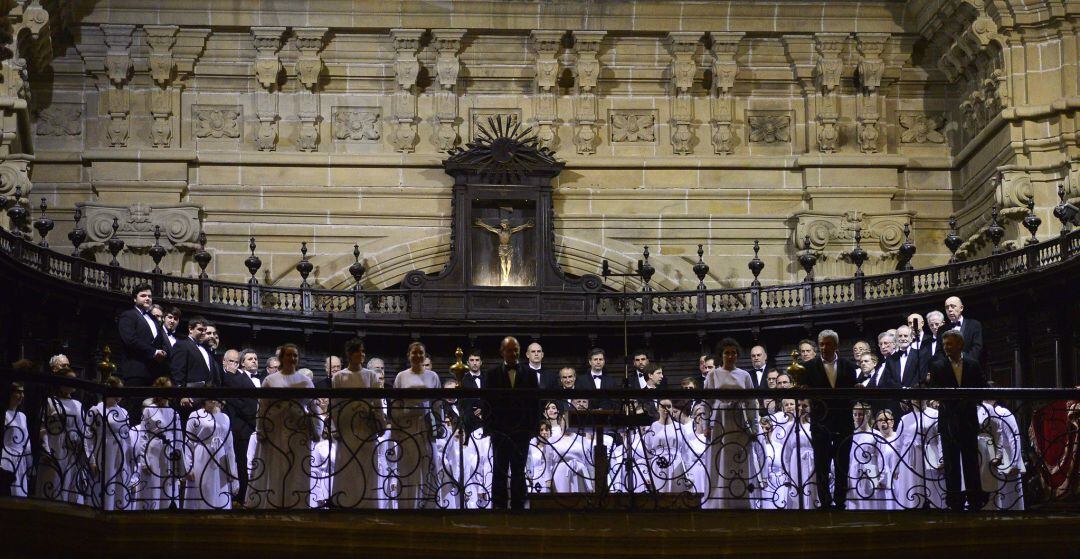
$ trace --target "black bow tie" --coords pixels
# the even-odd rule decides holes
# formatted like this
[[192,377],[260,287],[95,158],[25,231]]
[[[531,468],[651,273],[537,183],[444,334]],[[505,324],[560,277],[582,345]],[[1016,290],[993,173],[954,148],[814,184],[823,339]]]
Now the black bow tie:
[[592,376],[592,378],[597,379],[602,378],[602,373],[598,374],[594,373],[590,376]]

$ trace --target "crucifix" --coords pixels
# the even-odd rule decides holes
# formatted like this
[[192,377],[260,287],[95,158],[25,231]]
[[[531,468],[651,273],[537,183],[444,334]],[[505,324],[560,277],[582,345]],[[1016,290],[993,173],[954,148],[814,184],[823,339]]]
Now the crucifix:
[[534,226],[533,220],[530,220],[524,224],[511,228],[508,219],[504,218],[500,220],[498,227],[493,226],[486,223],[480,219],[475,219],[475,226],[482,228],[498,236],[498,254],[501,280],[500,285],[505,286],[510,284],[510,280],[513,251],[511,240],[512,235]]

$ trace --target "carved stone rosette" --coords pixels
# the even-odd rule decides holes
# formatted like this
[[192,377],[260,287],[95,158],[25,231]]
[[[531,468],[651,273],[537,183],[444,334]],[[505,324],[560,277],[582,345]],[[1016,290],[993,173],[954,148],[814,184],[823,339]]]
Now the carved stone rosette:
[[573,70],[575,80],[576,94],[574,99],[575,127],[574,141],[578,154],[587,155],[594,154],[598,143],[598,131],[599,111],[596,91],[600,69],[598,54],[599,46],[606,32],[602,31],[573,31],[575,60]]

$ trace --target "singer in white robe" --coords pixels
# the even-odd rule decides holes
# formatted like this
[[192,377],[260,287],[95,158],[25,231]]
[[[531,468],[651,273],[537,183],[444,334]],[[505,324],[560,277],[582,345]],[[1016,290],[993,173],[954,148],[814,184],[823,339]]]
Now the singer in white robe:
[[646,453],[649,477],[644,481],[656,491],[669,493],[686,491],[689,484],[685,479],[685,467],[683,460],[684,433],[680,424],[674,421],[671,416],[672,401],[665,399],[658,402],[659,419],[651,424],[644,432],[642,439]]
[[814,455],[811,436],[809,404],[805,399],[797,403],[800,409],[798,423],[787,434],[782,447],[782,460],[788,480],[786,509],[815,510],[819,504],[819,491],[822,489],[817,486],[814,464]]
[[998,428],[1001,433],[1005,460],[1001,468],[1005,477],[998,504],[998,508],[1002,510],[1025,510],[1023,487],[1023,476],[1026,472],[1026,466],[1023,458],[1022,441],[1016,417],[1013,413],[1002,405],[998,404],[993,407],[992,417],[999,422]]
[[185,450],[183,445],[184,433],[181,427],[179,414],[169,406],[167,399],[153,399],[143,408],[140,429],[142,435],[144,450],[140,459],[136,461],[139,481],[135,504],[136,510],[153,510],[168,509],[171,503],[179,504],[179,479],[186,474],[182,460]]
[[[761,467],[755,463],[752,445],[756,443],[757,419],[756,405],[753,400],[741,399],[737,400],[712,400],[710,424],[712,436],[710,451],[712,458],[710,473],[711,488],[708,500],[703,504],[703,508],[714,509],[751,509],[751,499],[754,482]],[[738,354],[738,349],[722,341],[724,364],[710,371],[706,376],[705,389],[754,389],[748,372],[733,366]],[[706,362],[707,367],[713,361],[709,358]]]
[[911,400],[911,412],[902,416],[897,430],[898,438],[896,444],[900,453],[900,459],[894,475],[892,496],[899,509],[920,509],[928,502],[929,494],[927,479],[926,447],[928,430],[933,421],[926,413],[922,401]]
[[[43,454],[38,464],[37,494],[48,499],[65,501],[76,504],[82,504],[88,488],[87,456],[84,448],[85,422],[82,403],[70,397],[75,389],[67,387],[59,387],[59,395],[47,398],[43,411],[42,425],[45,432],[43,444]],[[75,373],[71,372],[68,376],[74,378]]]
[[860,402],[853,407],[852,415],[855,427],[852,437],[848,475],[849,477],[846,504],[847,510],[872,510],[876,508],[873,500],[882,477],[882,461],[875,434],[870,424],[870,405]]
[[881,465],[881,475],[874,493],[874,500],[872,508],[876,510],[895,510],[899,508],[898,503],[894,496],[895,480],[900,461],[901,450],[899,443],[899,435],[895,432],[893,414],[891,410],[886,409],[878,412],[878,428],[875,434],[877,449]]
[[190,510],[227,509],[231,507],[232,497],[239,489],[235,452],[230,429],[230,418],[222,412],[220,402],[206,399],[203,409],[195,411],[190,415],[186,424],[187,443],[189,450],[184,499],[184,508]]
[[941,510],[946,510],[944,460],[938,416],[939,412],[937,408],[939,404],[935,401],[928,401],[923,411],[926,433],[924,444],[925,462],[925,482],[927,499],[932,509]]
[[[378,436],[383,432],[386,419],[379,399],[362,399],[340,398],[332,400],[330,408],[333,430],[337,437],[330,502],[333,507],[371,509],[379,507],[382,485],[378,468]],[[332,380],[333,388],[378,388],[378,381],[373,371],[359,368],[363,355],[360,351],[358,364],[350,362],[350,367],[334,374]]]
[[1005,437],[1001,429],[1004,425],[995,419],[991,405],[983,404],[977,407],[977,414],[980,426],[980,431],[977,437],[977,442],[980,459],[979,459],[981,487],[988,497],[988,501],[982,510],[1000,510],[1001,494],[1005,486],[1006,468],[1007,459],[1004,450],[1005,445],[1004,441]]
[[[399,509],[419,509],[433,507],[437,496],[432,440],[434,427],[430,401],[423,399],[405,399],[399,398],[390,402],[391,437],[395,462],[392,466],[396,471],[398,486],[396,501]],[[422,365],[427,351],[418,341],[409,346],[410,368],[401,371],[395,376],[394,389],[436,389],[442,386],[437,375]]]
[[28,477],[29,465],[32,458],[30,441],[26,417],[18,408],[23,399],[24,391],[21,386],[13,390],[4,418],[2,455],[0,453],[0,468],[8,472],[13,476],[9,491],[11,496],[18,497],[26,497],[28,493]]
[[132,498],[130,485],[132,474],[131,467],[133,462],[132,443],[127,410],[119,405],[119,398],[106,398],[104,402],[99,402],[90,409],[87,416],[86,451],[89,463],[91,486],[90,494],[93,505],[104,510],[126,510]]

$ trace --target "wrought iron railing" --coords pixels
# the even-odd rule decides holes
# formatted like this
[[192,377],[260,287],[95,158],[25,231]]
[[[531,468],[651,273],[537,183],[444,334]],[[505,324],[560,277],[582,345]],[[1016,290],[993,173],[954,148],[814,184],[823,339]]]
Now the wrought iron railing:
[[[16,495],[69,502],[109,511],[148,511],[170,509],[491,509],[497,446],[522,457],[530,508],[621,506],[643,509],[685,508],[814,509],[843,482],[845,508],[877,510],[943,509],[955,503],[946,479],[951,447],[966,441],[974,446],[977,480],[983,496],[968,495],[986,510],[1018,511],[1080,502],[1080,390],[987,389],[807,390],[747,390],[473,391],[453,389],[339,389],[109,388],[70,378],[20,375],[28,396],[5,423],[3,468],[14,472]],[[494,412],[509,397],[531,409],[522,427],[507,427]],[[976,428],[967,434],[944,422],[940,407],[968,405]],[[865,423],[864,417],[887,419],[892,413],[893,423]],[[590,414],[581,410],[589,406],[610,411]],[[257,404],[258,412],[242,411],[245,404]],[[3,372],[5,387],[15,373]],[[834,438],[830,448],[818,443]]]

